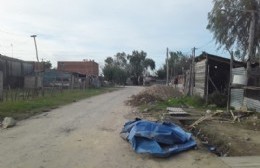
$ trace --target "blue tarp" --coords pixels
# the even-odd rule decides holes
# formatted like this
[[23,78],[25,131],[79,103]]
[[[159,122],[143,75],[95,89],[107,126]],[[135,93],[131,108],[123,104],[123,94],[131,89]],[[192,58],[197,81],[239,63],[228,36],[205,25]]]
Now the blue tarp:
[[126,122],[121,132],[121,136],[125,139],[129,141],[132,147],[135,152],[140,153],[147,153],[159,157],[167,157],[174,154],[196,147],[196,143],[193,139],[190,133],[185,132],[182,128],[172,123],[163,123],[148,121],[147,120],[135,119],[137,120]]

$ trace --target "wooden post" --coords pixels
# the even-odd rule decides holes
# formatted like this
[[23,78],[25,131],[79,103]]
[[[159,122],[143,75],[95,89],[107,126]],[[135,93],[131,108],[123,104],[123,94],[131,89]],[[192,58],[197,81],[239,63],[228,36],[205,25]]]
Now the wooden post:
[[191,69],[191,73],[190,71],[191,75],[191,82],[190,80],[191,84],[191,91],[190,95],[193,96],[194,92],[195,77],[195,52],[196,48],[194,48],[196,47],[192,48],[192,58]]
[[232,77],[233,79],[232,75],[233,63],[233,52],[229,53],[231,54],[230,65],[230,69],[229,80],[228,91],[228,95],[227,108],[227,112],[230,112],[230,108],[231,94],[231,93]]
[[189,73],[189,84],[188,82],[189,86],[188,95],[191,96],[191,91],[192,83],[191,85],[192,72],[191,74],[192,68],[192,61],[191,61]]
[[209,88],[209,67],[208,58],[208,54],[206,57],[206,64],[205,68],[206,72],[206,104],[208,104],[208,100]]

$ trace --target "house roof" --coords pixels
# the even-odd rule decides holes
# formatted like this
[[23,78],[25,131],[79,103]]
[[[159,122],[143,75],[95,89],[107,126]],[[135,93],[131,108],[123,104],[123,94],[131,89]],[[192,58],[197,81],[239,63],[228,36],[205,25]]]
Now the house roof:
[[[211,60],[227,64],[230,64],[230,60],[229,58],[225,58],[220,56],[218,56],[204,52],[202,52],[202,54],[196,57],[195,58],[195,62],[199,62],[208,58],[210,60]],[[233,63],[234,67],[239,67],[246,66],[246,64],[242,62],[234,60]]]
[[3,55],[0,54],[0,59],[8,60],[9,61],[13,61],[24,62],[24,61],[19,59],[10,57]]

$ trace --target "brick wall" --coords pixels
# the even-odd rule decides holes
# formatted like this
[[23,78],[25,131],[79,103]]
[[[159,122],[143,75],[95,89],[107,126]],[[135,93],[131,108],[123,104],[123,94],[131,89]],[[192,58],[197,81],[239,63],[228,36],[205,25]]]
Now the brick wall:
[[81,61],[83,62],[75,61],[59,61],[57,67],[57,69],[61,71],[72,72],[81,73],[79,74],[93,75],[97,76],[99,75],[99,71],[98,64],[96,62],[92,61]]

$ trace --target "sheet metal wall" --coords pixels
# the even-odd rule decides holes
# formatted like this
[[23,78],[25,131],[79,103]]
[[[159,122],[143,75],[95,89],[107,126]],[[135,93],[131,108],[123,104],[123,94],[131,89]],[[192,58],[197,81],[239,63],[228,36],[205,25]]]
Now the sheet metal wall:
[[206,72],[206,59],[196,63],[195,66],[195,82],[194,93],[200,95],[202,97],[204,97],[205,93],[205,88]]
[[27,63],[21,60],[8,57],[1,55],[0,56],[0,71],[4,72],[3,73],[3,87],[5,88],[10,87],[12,88],[23,87],[24,80],[24,76],[33,72],[33,64]]
[[245,97],[244,99],[244,103],[248,108],[258,111],[256,112],[260,112],[260,101],[258,100],[253,99]]
[[[244,89],[232,88],[231,91],[231,100],[230,105],[236,109],[238,110],[239,109],[243,106],[244,102]],[[232,82],[233,80],[234,75],[245,75],[246,73],[245,68],[241,67],[239,68],[233,68],[232,71]]]
[[242,89],[231,89],[231,99],[230,106],[235,108],[236,110],[240,109],[243,105],[244,95],[244,90]]
[[[239,109],[243,106],[246,106],[247,108],[257,110],[255,111],[260,112],[260,101],[252,98],[246,97],[244,95],[245,90],[243,89],[237,89],[233,88],[232,90],[231,88],[231,107],[232,105],[235,109]],[[234,75],[245,75],[246,73],[246,69],[242,67],[240,68],[236,68],[232,69],[232,79]]]

